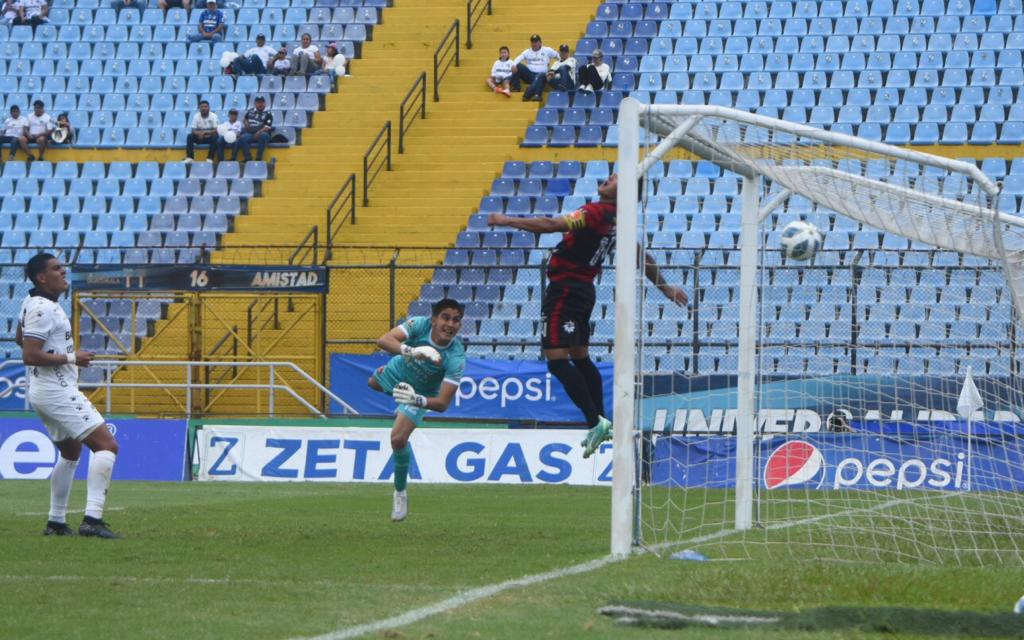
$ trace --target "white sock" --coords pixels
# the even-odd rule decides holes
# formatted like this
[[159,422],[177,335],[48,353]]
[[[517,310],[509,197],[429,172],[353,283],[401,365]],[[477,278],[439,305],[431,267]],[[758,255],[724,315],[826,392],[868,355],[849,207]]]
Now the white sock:
[[101,519],[103,512],[107,493],[111,480],[112,472],[116,456],[113,452],[103,450],[93,453],[91,457],[87,479],[87,499],[85,515],[92,518]]
[[71,461],[60,456],[53,470],[51,477],[51,485],[49,521],[61,523],[65,523],[67,508],[75,472],[78,464],[77,460]]

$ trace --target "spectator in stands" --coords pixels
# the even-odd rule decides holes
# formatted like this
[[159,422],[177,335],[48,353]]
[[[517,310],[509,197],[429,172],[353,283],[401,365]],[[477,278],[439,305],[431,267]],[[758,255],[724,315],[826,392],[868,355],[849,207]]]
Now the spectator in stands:
[[2,19],[4,24],[12,25],[19,16],[16,0],[5,0],[2,9]]
[[33,29],[41,24],[49,22],[49,6],[45,0],[17,0],[15,7],[18,13],[12,24],[15,25],[24,25],[31,26]]
[[266,40],[264,34],[257,34],[255,40],[256,46],[249,49],[231,64],[238,74],[248,74],[261,75],[267,73],[270,61],[274,56],[276,52],[275,48],[266,44]]
[[609,66],[603,60],[603,52],[599,49],[595,49],[591,55],[591,62],[583,67],[579,72],[579,89],[587,91],[599,91],[611,85],[612,74]]
[[291,69],[291,62],[287,56],[287,49],[283,47],[278,50],[277,55],[271,60],[269,72],[272,74],[277,75],[290,75]]
[[346,75],[347,58],[339,51],[337,43],[331,42],[326,49],[326,54],[323,59],[323,65],[320,73],[324,73],[335,79]]
[[194,145],[199,144],[204,144],[209,146],[208,162],[220,157],[219,151],[218,118],[216,114],[211,112],[209,102],[202,99],[199,103],[199,111],[193,115],[191,122],[191,130],[186,139],[186,162],[191,162],[194,158]]
[[237,150],[241,151],[246,162],[251,160],[250,148],[254,140],[257,145],[257,160],[262,162],[265,149],[270,140],[273,129],[273,114],[266,107],[265,96],[256,96],[255,107],[247,111],[243,119],[242,134],[238,139],[237,148],[232,159],[237,159]]
[[144,0],[112,0],[111,5],[112,8],[119,13],[123,9],[129,8],[137,10],[140,13],[146,9],[146,4]]
[[315,72],[321,68],[323,60],[322,56],[317,45],[311,43],[311,37],[309,33],[302,33],[300,45],[295,48],[292,53],[291,66],[291,75],[309,75]]
[[219,42],[223,41],[227,29],[223,12],[217,8],[217,0],[207,0],[207,8],[200,14],[197,33],[189,36],[189,42],[193,43],[202,41],[215,42]]
[[65,112],[58,115],[56,125],[51,135],[51,140],[53,144],[70,146],[73,142],[75,137],[75,130],[72,124],[70,123],[68,114]]
[[559,59],[551,68],[547,73],[547,82],[552,88],[562,91],[571,91],[575,89],[576,84],[577,66],[577,62],[575,57],[571,55],[571,51],[568,44],[561,44],[559,50]]
[[52,118],[44,109],[44,104],[40,99],[33,102],[33,112],[27,117],[28,123],[28,138],[30,143],[37,143],[39,154],[38,159],[43,160],[50,137],[51,133],[54,129],[54,124]]
[[18,146],[25,152],[29,162],[33,161],[34,157],[30,152],[28,146],[28,119],[21,115],[19,106],[15,105],[10,107],[10,116],[3,122],[3,136],[0,136],[0,151],[4,144],[10,144],[10,150],[9,159],[14,160]]
[[217,130],[220,136],[219,143],[219,158],[223,161],[225,151],[229,146],[232,150],[233,154],[233,158],[237,157],[238,145],[238,141],[242,133],[243,126],[241,121],[238,118],[238,110],[232,107],[228,113],[228,121],[219,125]]
[[529,84],[523,95],[523,101],[534,100],[540,102],[547,76],[548,69],[552,62],[558,59],[558,53],[551,48],[543,46],[541,37],[537,33],[530,37],[531,46],[514,59],[513,63],[516,67],[516,74],[512,84],[516,91],[521,81]]
[[515,71],[515,67],[510,58],[510,49],[506,46],[499,47],[499,58],[493,63],[490,75],[486,82],[488,87],[496,93],[502,94],[507,97],[511,97],[510,84]]
[[180,7],[187,11],[191,11],[191,0],[158,0],[158,7],[166,12],[170,8]]

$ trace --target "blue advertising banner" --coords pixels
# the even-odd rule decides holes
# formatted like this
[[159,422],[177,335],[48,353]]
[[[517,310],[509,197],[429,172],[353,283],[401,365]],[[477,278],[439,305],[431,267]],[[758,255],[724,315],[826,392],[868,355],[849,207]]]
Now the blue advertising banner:
[[[767,437],[755,445],[756,473],[762,487],[768,491],[785,488],[832,490],[850,489],[877,490],[1024,491],[1024,441],[1015,437],[974,437],[968,448],[968,437],[947,432],[908,438],[860,433],[829,433]],[[697,437],[687,436],[659,437],[655,443],[652,467],[653,484],[678,487],[730,488],[735,484],[736,438],[721,436]]]
[[[444,416],[454,418],[472,418],[508,421],[574,422],[582,421],[582,414],[566,395],[560,383],[548,371],[544,361],[519,361],[467,359],[466,368],[454,401]],[[331,391],[355,408],[360,414],[377,415],[388,415],[394,412],[395,402],[390,396],[370,389],[366,383],[374,371],[391,359],[386,355],[356,355],[331,353]],[[606,413],[612,413],[612,363],[596,363],[603,377]],[[332,403],[332,412],[341,413],[340,407]]]
[[[907,424],[957,420],[957,402],[964,377],[919,376],[833,375],[816,378],[782,377],[767,376],[758,381],[758,431],[772,433],[798,433],[823,431],[828,416],[835,412],[843,414],[847,421],[869,421],[890,423],[895,431],[905,430]],[[642,428],[649,431],[679,434],[710,433],[735,434],[736,420],[736,376],[667,374],[644,377],[641,401]],[[1019,423],[1024,415],[1024,394],[1005,378],[974,377],[985,408],[975,416],[976,420],[1000,423]],[[893,426],[902,421],[905,426]]]
[[[145,420],[126,419],[108,421],[120,447],[113,473],[113,480],[178,481],[185,479],[186,441],[187,422],[183,420]],[[0,421],[0,479],[48,479],[59,454],[41,422],[34,418],[9,418]],[[83,447],[83,455],[76,471],[76,479],[86,479],[90,452]]]
[[26,391],[26,373],[25,368],[22,364],[18,363],[0,367],[0,411],[23,411],[27,408],[25,399]]

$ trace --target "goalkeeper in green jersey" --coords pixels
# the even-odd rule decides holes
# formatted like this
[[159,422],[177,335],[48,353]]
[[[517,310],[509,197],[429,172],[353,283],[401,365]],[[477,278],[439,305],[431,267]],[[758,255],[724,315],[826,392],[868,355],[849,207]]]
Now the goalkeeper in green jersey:
[[445,298],[433,305],[431,317],[411,317],[376,341],[379,348],[395,355],[385,366],[379,368],[369,380],[369,385],[372,389],[392,395],[398,405],[391,435],[394,464],[394,490],[392,520],[396,522],[406,519],[408,503],[406,488],[411,456],[408,441],[414,429],[421,424],[427,410],[443,412],[448,408],[459,386],[465,366],[465,347],[457,335],[461,327],[465,306],[454,300]]

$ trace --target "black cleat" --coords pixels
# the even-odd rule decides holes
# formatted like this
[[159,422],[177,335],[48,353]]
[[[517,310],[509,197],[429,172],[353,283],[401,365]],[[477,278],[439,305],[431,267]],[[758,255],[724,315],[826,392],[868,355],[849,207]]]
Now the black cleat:
[[48,521],[46,527],[42,533],[43,536],[74,536],[75,534],[74,530],[69,527],[66,523],[60,523],[52,521]]
[[109,529],[108,524],[101,520],[89,518],[91,521],[83,520],[78,531],[79,535],[85,537],[98,537],[108,539],[118,539],[121,537]]

